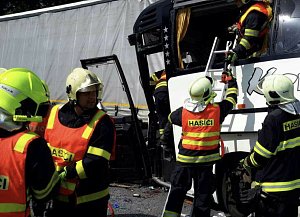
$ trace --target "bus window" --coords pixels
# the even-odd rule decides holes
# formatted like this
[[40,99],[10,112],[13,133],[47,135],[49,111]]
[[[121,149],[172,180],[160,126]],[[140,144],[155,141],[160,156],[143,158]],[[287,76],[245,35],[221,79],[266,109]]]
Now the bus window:
[[276,55],[281,54],[300,53],[300,4],[299,0],[281,0],[280,5],[280,9],[277,20],[278,20],[278,28],[276,33],[277,35],[275,47],[275,51]]
[[[234,40],[234,35],[228,35],[227,28],[233,24],[238,16],[238,14],[234,7],[230,7],[229,9],[227,8],[220,13],[220,10],[213,9],[204,11],[197,11],[197,9],[192,8],[187,30],[185,36],[180,42],[180,49],[181,55],[183,59],[184,64],[184,68],[189,69],[196,67],[200,70],[204,70],[206,66],[213,44],[215,36],[220,38],[219,50],[225,50],[225,45],[227,40]],[[218,56],[217,54],[215,63],[224,63],[224,56]]]

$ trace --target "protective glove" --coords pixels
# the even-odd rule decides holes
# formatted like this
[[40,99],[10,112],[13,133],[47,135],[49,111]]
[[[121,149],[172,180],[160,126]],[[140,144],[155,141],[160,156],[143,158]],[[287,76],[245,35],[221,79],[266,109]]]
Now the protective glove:
[[52,211],[53,213],[53,200],[50,200],[45,202],[37,201],[33,199],[31,201],[31,216],[38,217],[44,217],[53,216]]
[[232,64],[233,63],[239,59],[237,54],[232,50],[231,50],[227,52],[227,56],[225,60],[228,64]]
[[169,151],[168,143],[165,138],[164,135],[161,135],[159,142],[159,146],[165,150],[165,151]]
[[227,28],[228,31],[231,35],[232,33],[236,34],[238,30],[237,25],[238,24],[233,24],[233,25]]
[[[74,193],[75,189],[79,179],[73,175],[71,171],[74,171],[74,169],[72,169],[72,166],[65,166],[63,171],[59,173],[60,182],[59,195],[66,196],[68,196]],[[77,172],[76,173],[77,175]]]
[[229,82],[227,81],[234,80],[235,80],[235,78],[232,73],[232,70],[230,69],[225,71],[224,71],[221,76],[221,81],[219,82],[226,84]]
[[243,178],[244,182],[246,182],[250,183],[252,181],[251,176],[251,167],[248,165],[247,160],[247,156],[246,158],[241,160],[240,163],[241,167],[242,166],[244,170]]
[[68,166],[65,166],[63,171],[59,174],[60,179],[73,179],[78,177],[77,172],[75,168],[76,167],[76,163],[74,163]]
[[250,203],[255,203],[258,199],[261,194],[262,190],[262,187],[260,186],[254,186],[256,187],[246,190],[242,191],[240,195],[240,199],[241,203],[249,204]]

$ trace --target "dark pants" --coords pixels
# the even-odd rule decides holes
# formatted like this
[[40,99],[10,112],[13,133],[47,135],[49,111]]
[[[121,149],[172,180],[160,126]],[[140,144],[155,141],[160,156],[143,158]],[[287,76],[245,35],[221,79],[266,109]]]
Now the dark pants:
[[181,213],[182,208],[187,191],[191,188],[192,184],[192,180],[194,180],[194,191],[193,212],[193,216],[198,217],[210,217],[210,205],[212,192],[214,188],[214,183],[212,170],[213,166],[212,165],[208,166],[188,167],[183,167],[177,164],[174,169],[172,173],[171,180],[171,187],[166,206],[167,211],[175,212],[179,214]]
[[275,198],[272,197],[272,193],[268,193],[271,195],[269,197],[265,198],[260,197],[255,213],[255,217],[297,217],[298,215],[298,202],[299,196],[291,195],[292,196],[288,199],[284,199],[280,197]]
[[[158,117],[158,118],[160,133],[162,129],[163,130],[168,120],[168,115],[169,115],[171,111],[170,110],[169,99],[168,92],[166,91],[161,91],[154,94],[155,102],[155,106]],[[161,132],[160,134],[162,134]]]
[[95,201],[94,201],[77,205],[74,205],[66,203],[55,201],[54,205],[54,209],[52,213],[51,212],[51,217],[86,217],[84,216],[93,217],[107,217],[107,212],[109,196],[106,197]]

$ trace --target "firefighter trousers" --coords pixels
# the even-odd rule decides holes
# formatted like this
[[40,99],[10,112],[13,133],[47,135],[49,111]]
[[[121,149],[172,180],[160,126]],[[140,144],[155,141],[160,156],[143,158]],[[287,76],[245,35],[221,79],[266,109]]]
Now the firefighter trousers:
[[166,213],[173,213],[178,216],[180,216],[183,204],[186,197],[186,193],[192,186],[192,181],[194,185],[193,215],[193,216],[198,217],[210,217],[211,196],[213,192],[214,186],[214,178],[212,171],[213,165],[204,166],[186,167],[176,164],[171,176],[171,187],[169,195],[167,201],[165,209],[164,216],[171,216]]
[[158,117],[160,133],[161,135],[163,132],[163,130],[168,120],[168,115],[169,115],[171,111],[170,110],[169,99],[168,92],[166,91],[161,91],[154,94],[155,102],[155,107]]
[[270,195],[266,197],[260,197],[258,201],[258,205],[256,207],[255,213],[255,217],[298,217],[298,204],[299,196],[295,195],[291,195],[289,199],[288,200],[284,200],[284,199],[277,196],[276,197],[272,196],[272,193],[269,193]]

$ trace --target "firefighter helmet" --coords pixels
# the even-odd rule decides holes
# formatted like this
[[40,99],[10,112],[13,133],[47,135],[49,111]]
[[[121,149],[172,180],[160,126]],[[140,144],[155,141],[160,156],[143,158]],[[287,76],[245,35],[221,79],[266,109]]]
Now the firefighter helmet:
[[271,76],[266,76],[257,86],[258,90],[260,90],[264,95],[268,104],[270,105],[279,104],[283,104],[295,101],[296,99],[294,96],[294,87],[292,82],[287,76],[283,75],[269,75]]
[[88,92],[92,91],[97,90],[98,92],[97,98],[100,100],[102,99],[102,95],[103,87],[102,81],[92,72],[88,70],[81,68],[75,68],[68,76],[66,82],[66,90],[68,97],[70,101],[77,101],[77,93],[80,92]]
[[[41,117],[45,115],[47,111],[44,111],[45,105],[48,109],[49,101],[49,97],[47,96],[47,92],[43,83],[41,79],[33,72],[25,68],[13,68],[8,70],[1,74],[0,81],[0,107],[4,110],[10,115],[14,116],[14,121],[41,121]],[[22,119],[15,118],[15,116],[22,116]]]
[[207,76],[205,76],[199,78],[193,82],[191,84],[189,88],[189,94],[192,100],[196,102],[206,102],[210,97],[212,93],[213,79]]

